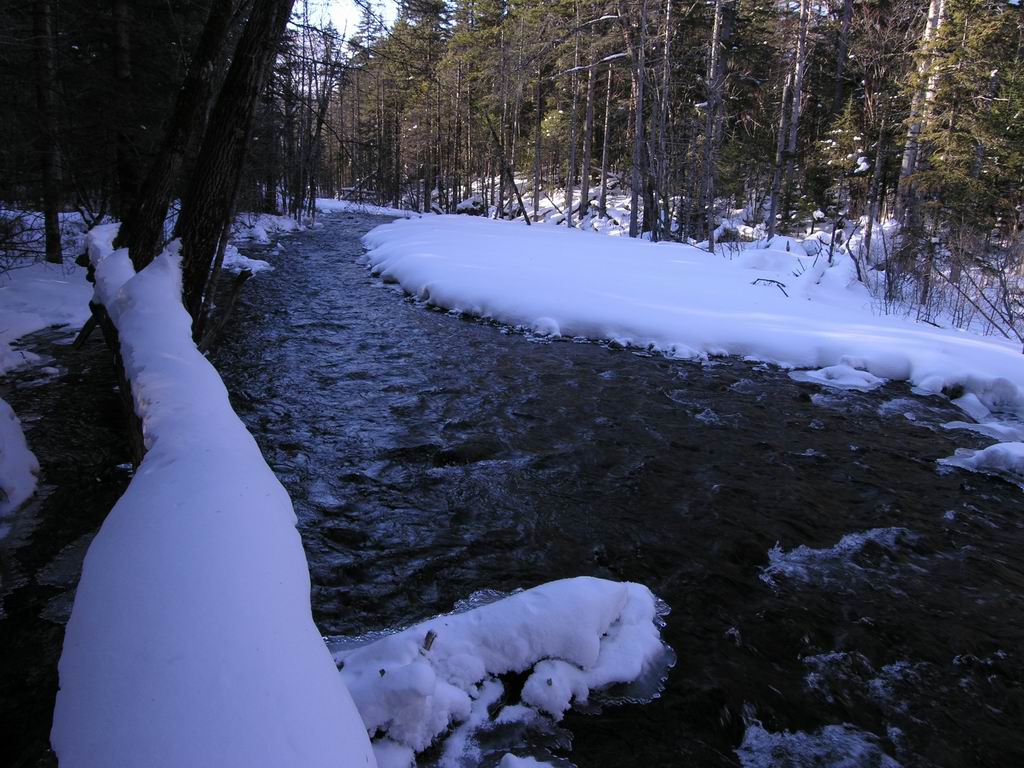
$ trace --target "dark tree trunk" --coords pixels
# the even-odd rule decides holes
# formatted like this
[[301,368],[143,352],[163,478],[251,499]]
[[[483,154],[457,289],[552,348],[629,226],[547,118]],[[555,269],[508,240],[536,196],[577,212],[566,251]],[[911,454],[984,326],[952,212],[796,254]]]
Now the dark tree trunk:
[[33,0],[33,30],[35,38],[36,76],[36,98],[39,120],[38,146],[41,165],[45,238],[45,257],[47,262],[62,264],[61,236],[58,216],[60,189],[60,164],[57,144],[55,62],[53,19],[51,0]]
[[118,88],[121,114],[117,118],[117,128],[115,140],[115,164],[118,183],[117,206],[116,213],[122,221],[130,215],[131,207],[138,191],[138,173],[136,152],[128,126],[135,121],[130,117],[133,111],[129,5],[128,0],[112,0],[113,44],[115,79]]
[[596,63],[592,50],[587,85],[583,147],[582,172],[580,181],[581,191],[579,218],[581,222],[590,212],[590,186],[593,134]]
[[142,269],[154,258],[163,238],[164,224],[184,157],[189,147],[201,131],[212,94],[211,82],[229,31],[235,0],[214,0],[190,66],[181,87],[159,151],[148,171],[135,204],[120,230],[117,246],[127,246],[136,271]]
[[274,57],[277,43],[287,24],[293,0],[256,0],[234,54],[231,65],[213,111],[199,154],[195,171],[178,222],[177,233],[182,239],[183,292],[185,305],[194,319],[199,317],[204,294],[225,223],[231,216],[234,194],[243,164],[254,112],[266,74]]
[[612,68],[609,64],[607,82],[606,99],[602,140],[601,177],[599,203],[599,210],[602,217],[607,217],[607,180],[609,153],[609,143],[612,85]]
[[848,57],[849,43],[849,31],[852,18],[853,0],[844,0],[844,4],[837,44],[833,94],[830,112],[830,117],[838,114],[841,108],[843,92],[845,70]]
[[535,118],[534,156],[533,183],[533,219],[538,221],[541,177],[541,162],[542,140],[541,132],[542,120],[542,80],[540,68],[538,69],[536,81],[535,106],[536,111]]

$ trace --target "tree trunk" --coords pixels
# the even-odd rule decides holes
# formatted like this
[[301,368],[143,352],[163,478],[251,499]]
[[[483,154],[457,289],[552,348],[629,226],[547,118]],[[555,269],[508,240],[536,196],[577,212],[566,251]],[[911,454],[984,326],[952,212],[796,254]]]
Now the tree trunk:
[[838,114],[842,106],[842,100],[845,70],[848,58],[849,42],[849,31],[852,18],[853,0],[844,0],[844,3],[837,44],[832,103],[829,113],[830,117]]
[[[639,201],[641,182],[641,168],[644,145],[644,103],[646,34],[648,5],[646,0],[641,0],[641,14],[639,31],[635,39],[628,28],[624,28],[632,60],[635,97],[634,110],[634,125],[633,148],[631,166],[631,203],[629,237],[634,238],[640,234]],[[625,10],[624,1],[620,0],[619,17],[624,20],[629,17]]]
[[663,24],[662,78],[659,110],[657,171],[658,183],[658,192],[664,202],[664,214],[657,219],[654,234],[655,239],[662,239],[661,224],[668,230],[667,234],[671,236],[671,215],[668,192],[669,178],[669,162],[667,140],[671,70],[671,38],[672,26],[671,22],[672,0],[665,0],[665,12]]
[[590,184],[594,117],[595,77],[596,64],[592,43],[591,60],[588,75],[586,98],[581,181],[580,179],[581,195],[579,218],[581,222],[590,212]]
[[568,152],[568,157],[565,192],[566,227],[573,228],[573,203],[576,167],[576,137],[578,118],[578,79],[577,70],[579,66],[579,3],[575,2],[576,31],[574,35],[574,49],[573,70],[570,81],[570,87],[572,92]]
[[908,126],[894,208],[894,216],[898,221],[902,222],[913,205],[914,192],[912,178],[917,169],[919,140],[934,93],[936,82],[936,75],[932,71],[932,57],[929,49],[932,41],[943,22],[945,7],[945,0],[931,0],[926,22],[919,45],[920,60],[917,76],[925,81],[918,84],[912,97]]
[[722,97],[723,84],[721,48],[723,33],[723,17],[725,0],[716,0],[709,53],[706,86],[706,119],[703,161],[703,210],[709,250],[714,253],[715,245],[715,215],[718,118]]
[[610,64],[608,68],[606,99],[602,143],[601,174],[599,205],[599,209],[601,217],[607,217],[607,176],[608,172],[610,120],[612,99],[612,68]]
[[289,17],[293,0],[265,0],[253,4],[247,23],[235,50],[231,65],[216,103],[200,150],[195,173],[185,198],[177,230],[182,240],[182,258],[184,302],[194,320],[199,316],[212,265],[226,221],[230,219],[237,180],[242,169],[254,112],[264,80]]
[[122,221],[129,216],[138,191],[138,172],[133,143],[127,126],[133,122],[132,75],[130,52],[130,32],[129,3],[125,0],[112,0],[113,47],[115,70],[115,79],[118,89],[119,113],[116,118],[115,161],[118,182],[117,215]]
[[769,199],[769,208],[767,226],[767,236],[769,243],[776,233],[777,221],[777,211],[780,192],[788,131],[789,111],[789,101],[791,97],[793,72],[789,72],[783,90],[780,121],[771,189]]
[[[884,151],[886,136],[886,123],[883,117],[880,126],[872,175],[869,185],[868,200],[868,215],[865,229],[864,246],[866,263],[871,264],[871,246],[874,224],[879,215],[879,200],[880,182],[884,161]],[[887,289],[887,298],[891,300],[891,296]]]
[[538,67],[535,94],[535,121],[533,183],[533,216],[535,221],[539,221],[539,208],[541,179],[542,125],[542,82],[541,71]]
[[33,0],[33,31],[35,38],[36,77],[35,86],[39,125],[38,141],[42,180],[45,245],[45,258],[47,262],[62,264],[61,236],[58,213],[60,201],[60,164],[57,141],[55,59],[53,16],[51,0]]
[[189,147],[202,128],[212,95],[211,82],[230,28],[234,0],[214,0],[190,66],[177,96],[173,112],[166,127],[161,147],[148,171],[132,210],[120,229],[117,246],[127,246],[135,269],[140,271],[152,260],[163,238],[164,224],[184,157]]
[[790,109],[783,181],[784,194],[782,215],[784,221],[788,221],[792,202],[794,169],[797,152],[797,146],[803,89],[803,81],[806,68],[807,52],[807,36],[811,6],[810,0],[801,0],[799,24]]

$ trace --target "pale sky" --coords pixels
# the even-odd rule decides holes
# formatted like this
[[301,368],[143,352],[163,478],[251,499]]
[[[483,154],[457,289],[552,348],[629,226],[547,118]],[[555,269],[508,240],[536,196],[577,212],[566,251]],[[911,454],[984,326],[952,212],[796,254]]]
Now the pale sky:
[[[362,15],[362,9],[352,0],[323,0],[326,13],[340,33],[346,31],[350,36]],[[383,8],[383,14],[387,23],[390,24],[395,18],[396,8],[393,0],[370,0],[376,5]]]

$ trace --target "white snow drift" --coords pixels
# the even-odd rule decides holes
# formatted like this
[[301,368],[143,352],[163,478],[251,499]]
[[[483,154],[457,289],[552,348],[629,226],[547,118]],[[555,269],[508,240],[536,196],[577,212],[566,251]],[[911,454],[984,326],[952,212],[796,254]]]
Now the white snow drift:
[[90,315],[88,304],[92,289],[85,279],[85,270],[74,266],[49,265],[41,262],[27,267],[14,269],[0,276],[0,374],[37,361],[39,357],[25,350],[13,350],[10,345],[19,337],[53,326],[67,325],[73,328],[80,327]]
[[503,693],[499,674],[530,671],[522,690],[522,704],[509,705],[498,716],[498,722],[534,717],[540,713],[559,721],[572,702],[586,703],[591,691],[617,683],[633,682],[671,655],[660,639],[655,598],[645,586],[584,577],[549,583],[460,614],[440,616],[353,650],[338,651],[335,656],[342,666],[342,675],[371,734],[380,734],[375,746],[381,766],[409,766],[415,753],[427,748],[454,723],[462,723],[445,743],[443,764],[459,764],[473,730],[488,722],[488,709]]
[[34,493],[39,465],[34,455],[29,449],[21,428],[20,421],[6,401],[0,398],[0,539],[5,538],[8,528],[3,519],[24,502]]
[[957,467],[976,472],[999,475],[1024,487],[1024,442],[1004,442],[998,443],[981,450],[959,449],[956,455],[939,460],[940,464]]
[[96,298],[106,306],[120,334],[125,366],[149,451],[128,489],[115,506],[89,548],[64,642],[52,740],[62,766],[373,766],[374,760],[364,727],[311,617],[308,570],[288,495],[263,460],[258,447],[231,409],[221,378],[191,342],[189,317],[180,303],[180,265],[172,249],[135,275],[125,250],[111,251],[115,227],[103,226],[91,233],[89,249],[97,274]]

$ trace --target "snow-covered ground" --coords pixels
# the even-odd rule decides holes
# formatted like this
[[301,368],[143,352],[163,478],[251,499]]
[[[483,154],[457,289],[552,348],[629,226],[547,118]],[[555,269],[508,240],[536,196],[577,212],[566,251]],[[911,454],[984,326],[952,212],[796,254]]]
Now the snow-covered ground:
[[136,275],[124,250],[111,251],[115,228],[107,225],[90,234],[90,255],[97,269],[96,297],[106,306],[120,334],[124,363],[147,446],[145,459],[89,547],[64,642],[51,742],[63,766],[178,766],[192,765],[301,766],[374,765],[365,729],[311,617],[308,569],[289,497],[263,459],[258,447],[232,410],[221,378],[192,342],[189,317],[180,302],[180,259],[170,249]]
[[[812,257],[801,244],[786,237],[747,245],[735,259],[725,259],[688,245],[594,236],[564,229],[464,216],[435,216],[386,224],[365,235],[366,259],[373,271],[432,304],[526,329],[536,334],[606,340],[689,359],[729,354],[805,371],[798,376],[827,385],[868,389],[890,380],[907,381],[924,393],[947,393],[978,422],[1024,416],[1024,358],[1018,345],[1002,339],[875,314],[871,294],[857,279],[855,266],[848,255],[837,252],[832,265],[823,251]],[[1005,439],[1024,439],[1023,430],[1006,425]]]

